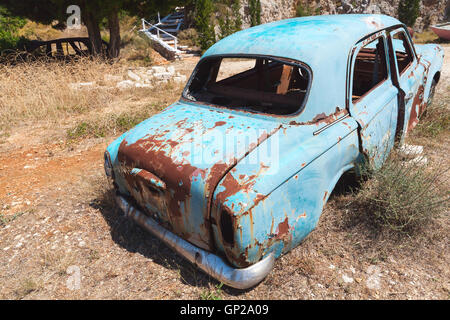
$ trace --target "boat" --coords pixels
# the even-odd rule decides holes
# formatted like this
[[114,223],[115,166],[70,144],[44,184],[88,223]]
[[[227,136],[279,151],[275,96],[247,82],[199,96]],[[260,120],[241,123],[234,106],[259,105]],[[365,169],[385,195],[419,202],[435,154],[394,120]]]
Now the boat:
[[447,23],[438,24],[430,27],[432,31],[442,39],[445,40],[450,40],[450,22],[445,22]]

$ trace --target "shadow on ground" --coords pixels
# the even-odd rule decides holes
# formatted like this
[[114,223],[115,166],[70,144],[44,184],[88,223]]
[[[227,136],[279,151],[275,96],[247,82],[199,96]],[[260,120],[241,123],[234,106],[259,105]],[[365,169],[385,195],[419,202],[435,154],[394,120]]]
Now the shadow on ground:
[[[138,253],[158,264],[168,269],[179,273],[183,283],[192,286],[207,290],[211,288],[218,288],[220,283],[177,254],[170,248],[157,238],[137,225],[132,221],[126,218],[115,204],[114,197],[114,190],[108,189],[90,203],[90,206],[100,211],[105,220],[109,224],[112,240],[116,243],[128,251],[134,253]],[[239,290],[224,286],[220,288],[228,294],[237,296],[253,289],[243,290]]]

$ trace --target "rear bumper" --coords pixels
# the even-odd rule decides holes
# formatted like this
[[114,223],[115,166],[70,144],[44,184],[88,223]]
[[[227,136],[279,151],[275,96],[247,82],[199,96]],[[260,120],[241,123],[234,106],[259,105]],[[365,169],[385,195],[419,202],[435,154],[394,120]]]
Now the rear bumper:
[[207,251],[193,245],[164,228],[155,221],[130,204],[124,197],[117,195],[116,202],[123,212],[142,227],[153,234],[186,259],[214,278],[231,287],[239,289],[247,289],[261,282],[273,268],[275,259],[272,253],[260,261],[246,268],[233,268],[220,257]]

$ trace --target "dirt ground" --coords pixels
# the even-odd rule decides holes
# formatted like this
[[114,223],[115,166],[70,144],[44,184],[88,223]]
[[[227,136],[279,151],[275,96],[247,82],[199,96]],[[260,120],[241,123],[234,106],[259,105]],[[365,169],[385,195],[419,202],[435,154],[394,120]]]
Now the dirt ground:
[[[278,259],[274,269],[264,281],[253,289],[242,291],[224,287],[175,254],[158,240],[121,216],[111,202],[110,187],[104,176],[103,163],[103,152],[113,138],[85,139],[80,142],[68,144],[42,128],[18,127],[0,146],[0,295],[1,299],[193,299],[210,298],[233,299],[450,299],[450,274],[449,221],[448,212],[434,222],[433,226],[421,236],[397,242],[378,237],[372,233],[370,227],[348,217],[345,206],[345,194],[338,194],[331,197],[316,229],[300,246]],[[449,140],[425,146],[425,155],[443,162],[448,168]],[[449,94],[450,78],[450,46],[446,44],[444,65],[436,96]],[[185,62],[177,62],[177,66],[184,70],[191,70],[197,60],[191,59]]]

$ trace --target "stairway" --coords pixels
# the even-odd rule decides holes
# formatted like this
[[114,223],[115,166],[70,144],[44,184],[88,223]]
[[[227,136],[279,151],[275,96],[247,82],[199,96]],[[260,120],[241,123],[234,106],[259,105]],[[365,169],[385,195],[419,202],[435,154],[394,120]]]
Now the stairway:
[[154,46],[154,49],[160,53],[161,55],[170,60],[181,59],[197,55],[198,53],[189,49],[187,46],[182,46],[178,44],[177,36],[184,22],[184,8],[176,8],[175,12],[172,13],[161,19],[158,12],[158,23],[152,24],[142,18],[142,29],[139,31],[142,32],[150,39]]

